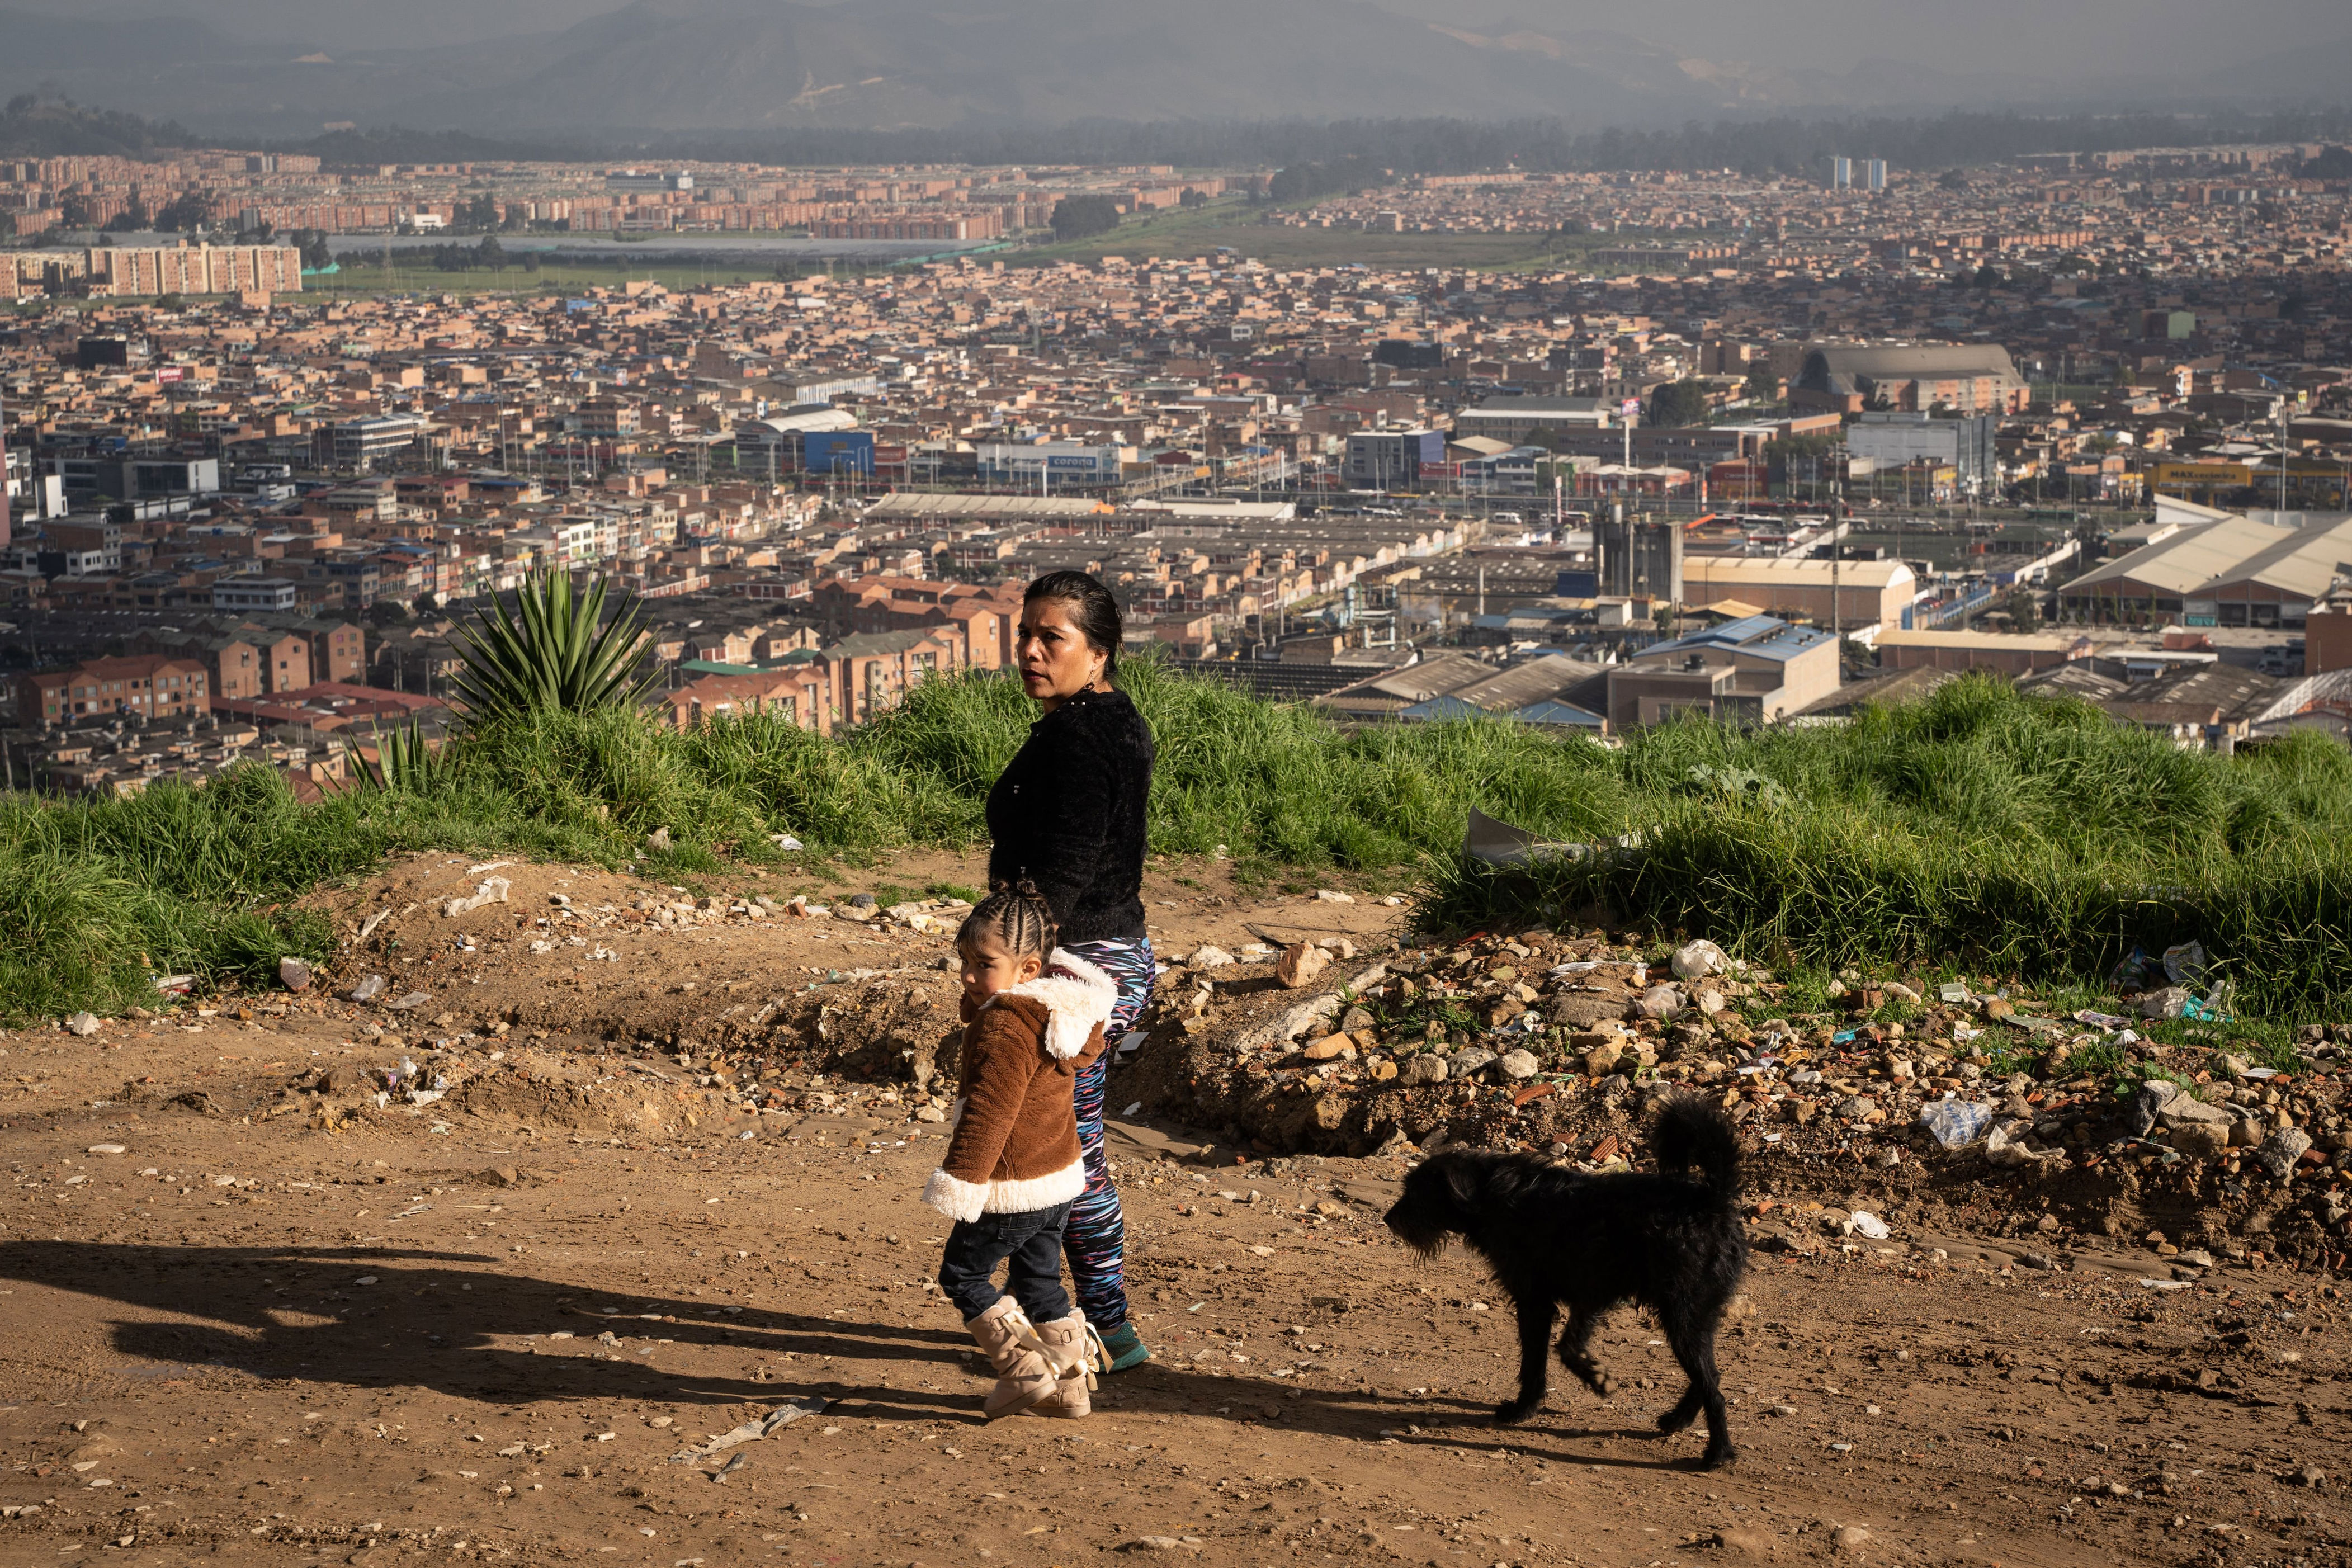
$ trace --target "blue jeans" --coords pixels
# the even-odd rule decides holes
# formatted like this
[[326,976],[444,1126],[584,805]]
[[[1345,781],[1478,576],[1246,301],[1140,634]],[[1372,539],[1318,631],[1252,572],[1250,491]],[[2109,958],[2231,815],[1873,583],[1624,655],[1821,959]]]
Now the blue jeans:
[[[957,1221],[947,1238],[937,1282],[966,1322],[982,1315],[1009,1292],[1034,1323],[1055,1321],[1069,1315],[1072,1303],[1060,1279],[1063,1235],[1073,1204],[1066,1202],[1046,1209],[1003,1214],[985,1214],[976,1222]],[[992,1279],[998,1265],[1009,1261],[1007,1291],[1000,1291]]]

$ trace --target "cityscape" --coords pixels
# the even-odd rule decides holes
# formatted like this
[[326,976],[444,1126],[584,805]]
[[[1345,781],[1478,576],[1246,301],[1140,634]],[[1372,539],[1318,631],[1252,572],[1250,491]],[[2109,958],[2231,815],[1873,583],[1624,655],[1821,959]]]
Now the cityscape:
[[2352,36],[2317,6],[2079,0],[1933,22],[1855,0],[1677,1],[1651,14],[1335,0],[981,11],[961,0],[535,0],[493,14],[428,1],[166,0],[161,10],[33,0],[0,16],[0,1131],[20,1200],[1,1220],[0,1559],[183,1561],[1059,1565],[1106,1553],[1209,1563],[1640,1568],[1775,1561],[2316,1568],[2347,1561],[2344,1298],[2352,1272]]

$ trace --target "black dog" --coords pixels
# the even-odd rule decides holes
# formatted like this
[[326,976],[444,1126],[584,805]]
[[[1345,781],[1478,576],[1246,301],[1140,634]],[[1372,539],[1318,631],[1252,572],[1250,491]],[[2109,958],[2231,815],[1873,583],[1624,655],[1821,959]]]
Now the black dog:
[[[1658,1118],[1654,1136],[1661,1173],[1582,1174],[1528,1155],[1455,1150],[1442,1152],[1412,1171],[1385,1220],[1391,1231],[1427,1259],[1456,1235],[1488,1263],[1517,1310],[1521,1352],[1518,1394],[1495,1412],[1503,1425],[1523,1421],[1539,1407],[1547,1390],[1547,1350],[1557,1307],[1569,1310],[1557,1350],[1562,1363],[1597,1395],[1609,1390],[1587,1344],[1601,1315],[1629,1300],[1654,1310],[1690,1387],[1657,1424],[1664,1433],[1680,1431],[1704,1412],[1710,1435],[1702,1465],[1713,1468],[1736,1458],[1714,1356],[1715,1331],[1742,1277],[1747,1258],[1743,1226],[1732,1210],[1740,1178],[1737,1136],[1723,1113],[1693,1099],[1670,1101]],[[1696,1166],[1700,1180],[1681,1173]]]

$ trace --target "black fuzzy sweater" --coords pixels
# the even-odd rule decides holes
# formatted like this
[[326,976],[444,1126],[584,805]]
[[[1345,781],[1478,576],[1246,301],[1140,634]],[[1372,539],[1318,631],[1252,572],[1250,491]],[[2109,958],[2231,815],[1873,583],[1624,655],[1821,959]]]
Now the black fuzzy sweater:
[[988,869],[992,882],[1031,879],[1045,898],[1060,926],[1062,943],[1144,938],[1145,920],[1139,891],[1146,837],[1146,813],[1156,749],[1149,725],[1125,693],[1088,691],[1073,696],[1033,724],[1029,738],[991,790],[984,812],[993,842]]

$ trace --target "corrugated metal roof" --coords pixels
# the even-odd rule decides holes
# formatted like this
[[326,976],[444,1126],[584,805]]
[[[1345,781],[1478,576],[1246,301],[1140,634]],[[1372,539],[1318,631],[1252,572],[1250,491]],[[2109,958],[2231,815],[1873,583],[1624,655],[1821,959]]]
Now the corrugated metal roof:
[[2181,596],[2230,573],[2252,557],[2273,547],[2293,531],[2240,516],[2231,516],[2219,521],[2190,528],[2115,560],[2065,584],[2063,593],[2082,594],[2112,584],[2131,583]]
[[2326,595],[2339,573],[2352,572],[2352,521],[2328,527],[2302,529],[2210,579],[2193,591],[2199,598],[2227,598],[2241,585],[2259,584],[2315,602]]

